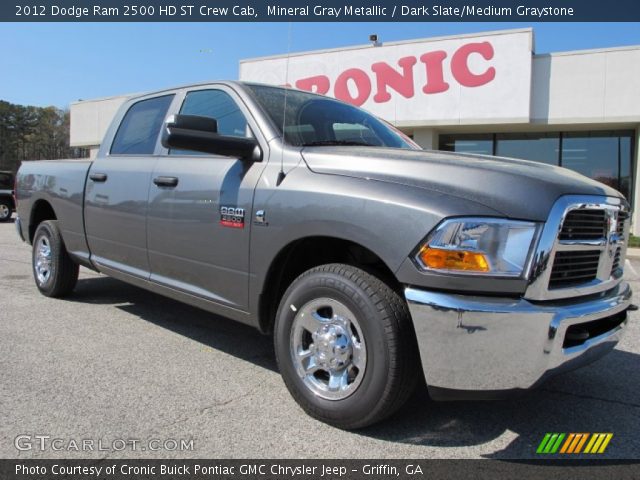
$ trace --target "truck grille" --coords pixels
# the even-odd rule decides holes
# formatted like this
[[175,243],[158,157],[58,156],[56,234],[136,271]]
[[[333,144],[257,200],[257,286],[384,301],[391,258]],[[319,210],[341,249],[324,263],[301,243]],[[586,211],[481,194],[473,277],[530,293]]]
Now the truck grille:
[[576,296],[597,294],[616,287],[622,280],[629,232],[630,216],[628,205],[624,200],[612,197],[589,195],[566,195],[557,200],[550,211],[548,220],[543,228],[532,262],[529,280],[525,298],[538,301],[557,300]]
[[588,209],[571,210],[565,218],[562,229],[559,236],[559,240],[592,240],[606,237],[607,229],[607,224],[604,210]]
[[612,266],[611,274],[615,276],[616,272],[620,266],[621,254],[621,249],[619,246],[616,250]]
[[[592,208],[578,208],[567,212],[558,236],[558,244],[548,284],[549,290],[583,286],[597,280],[603,281],[603,276],[613,279],[621,278],[622,274],[622,266],[626,226],[629,216],[628,212],[622,210],[608,211],[604,209]],[[609,226],[609,218],[615,221],[615,233]],[[613,250],[608,250],[610,241],[614,243]],[[587,247],[594,244],[593,248]]]
[[563,288],[577,285],[589,282],[596,279],[600,258],[600,250],[591,250],[589,251],[561,251],[557,252],[555,258],[549,283],[549,288]]
[[616,231],[619,237],[624,238],[624,232],[626,221],[629,217],[629,213],[625,211],[620,211],[618,214],[618,218]]

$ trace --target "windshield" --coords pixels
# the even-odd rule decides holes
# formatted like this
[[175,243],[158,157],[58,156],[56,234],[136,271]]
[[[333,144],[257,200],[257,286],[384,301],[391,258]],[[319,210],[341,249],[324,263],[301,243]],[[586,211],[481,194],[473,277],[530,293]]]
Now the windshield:
[[[420,148],[408,138],[394,128],[372,115],[358,108],[333,99],[310,93],[270,86],[248,84],[247,88],[252,92],[255,98],[271,118],[281,134],[284,124],[284,136],[287,143],[296,146],[351,145],[377,146],[410,149]],[[286,119],[284,119],[285,91],[286,93]]]

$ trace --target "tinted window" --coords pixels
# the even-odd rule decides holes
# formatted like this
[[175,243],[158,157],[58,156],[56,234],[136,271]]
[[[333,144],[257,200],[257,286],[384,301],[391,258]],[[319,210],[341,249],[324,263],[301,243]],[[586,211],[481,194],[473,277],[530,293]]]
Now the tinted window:
[[442,150],[466,153],[493,155],[493,134],[460,134],[458,135],[440,135],[440,149]]
[[127,112],[118,130],[112,145],[111,150],[111,154],[153,154],[158,137],[162,124],[165,119],[169,107],[174,95],[167,95],[138,102],[131,106]]
[[[188,93],[183,103],[180,113],[182,114],[202,116],[213,118],[217,121],[217,126],[218,134],[227,136],[244,137],[252,136],[245,117],[231,96],[225,92],[220,90],[201,90]],[[169,153],[175,155],[181,155],[185,154],[194,155],[208,155],[207,153],[173,149]]]
[[281,132],[284,125],[284,136],[287,143],[297,146],[326,145],[338,144],[382,146],[400,148],[416,148],[390,127],[376,117],[358,108],[333,99],[310,93],[260,85],[247,85],[254,97],[271,119],[274,126]]
[[616,132],[570,132],[563,135],[562,152],[562,166],[574,170],[619,190],[629,199],[629,186],[631,174],[630,168],[631,150],[631,136],[621,136]]
[[224,91],[216,90],[202,90],[188,93],[182,106],[180,113],[185,114],[202,116],[214,118],[217,122],[218,133],[221,135],[241,137],[249,137],[246,119],[231,96]]
[[496,155],[500,156],[517,158],[536,161],[558,166],[559,158],[559,151],[560,137],[558,133],[519,133],[517,134],[496,134]]
[[9,189],[13,189],[13,175],[9,173],[0,173],[0,189],[5,190]]

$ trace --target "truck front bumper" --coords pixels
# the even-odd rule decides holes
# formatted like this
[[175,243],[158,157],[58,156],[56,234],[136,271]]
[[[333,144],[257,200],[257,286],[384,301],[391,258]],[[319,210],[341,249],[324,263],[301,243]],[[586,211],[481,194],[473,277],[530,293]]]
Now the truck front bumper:
[[531,388],[553,374],[579,367],[601,357],[616,345],[627,324],[627,311],[631,304],[631,289],[625,281],[611,290],[588,298],[549,302],[532,302],[521,299],[458,295],[434,292],[406,287],[405,294],[413,321],[424,373],[432,397],[436,399],[498,398],[505,393]]

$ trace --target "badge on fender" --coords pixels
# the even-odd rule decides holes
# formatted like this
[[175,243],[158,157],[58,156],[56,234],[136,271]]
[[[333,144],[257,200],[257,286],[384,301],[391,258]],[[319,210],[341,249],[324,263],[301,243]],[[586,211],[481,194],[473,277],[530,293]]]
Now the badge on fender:
[[225,227],[236,228],[244,228],[245,216],[245,209],[238,207],[224,206],[220,206],[220,225]]

